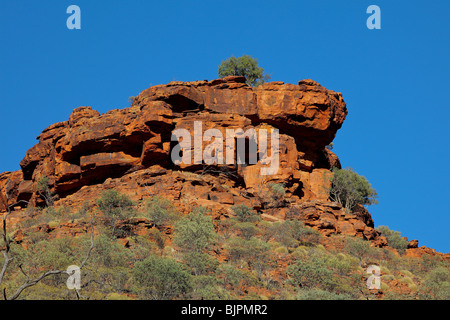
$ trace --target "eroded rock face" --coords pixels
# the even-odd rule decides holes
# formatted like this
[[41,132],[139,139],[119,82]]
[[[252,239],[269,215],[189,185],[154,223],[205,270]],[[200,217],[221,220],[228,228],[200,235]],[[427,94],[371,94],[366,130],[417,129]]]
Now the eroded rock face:
[[[275,221],[287,219],[298,219],[326,234],[339,233],[374,240],[379,239],[379,234],[374,230],[371,215],[361,206],[354,215],[347,214],[339,204],[328,202],[328,190],[332,175],[330,167],[340,167],[339,158],[325,147],[332,141],[347,115],[347,108],[341,94],[327,89],[312,80],[301,80],[298,85],[273,82],[254,88],[247,86],[243,77],[226,77],[210,81],[178,82],[150,87],[137,96],[130,107],[101,114],[90,107],[79,107],[74,110],[67,121],[51,125],[38,136],[38,143],[28,151],[20,164],[21,171],[0,174],[0,189],[8,195],[9,203],[25,200],[36,205],[44,203],[36,188],[39,180],[46,175],[60,205],[77,205],[86,200],[93,200],[104,190],[113,188],[122,191],[138,201],[157,194],[172,200],[181,212],[188,212],[194,204],[209,207],[218,221],[233,214],[230,206],[243,203],[259,211],[263,219]],[[260,130],[279,130],[280,163],[278,171],[273,175],[261,177],[261,162],[236,165],[210,166],[195,163],[175,165],[170,158],[175,142],[171,141],[173,130],[186,129],[193,137],[195,121],[202,121],[202,133],[211,128],[218,129],[225,138],[227,129]],[[267,198],[271,182],[285,185],[286,195],[279,207],[274,207]]]
[[[311,201],[306,201],[292,207],[289,213],[291,219],[296,218],[304,222],[306,225],[318,230],[323,234],[327,235],[336,234],[341,234],[350,236],[354,236],[369,240],[378,240],[379,234],[374,228],[373,222],[371,217],[367,210],[363,207],[359,207],[357,213],[347,213],[343,207],[338,203],[321,200],[313,200]],[[379,243],[384,247],[385,243]]]
[[[172,146],[171,135],[173,130],[183,128],[193,133],[193,122],[202,121],[202,131],[212,128],[219,129],[225,135],[226,129],[280,129],[280,168],[276,174],[261,182],[258,164],[238,166],[236,173],[250,192],[256,193],[261,184],[272,182],[286,184],[292,194],[304,199],[325,198],[322,186],[329,167],[339,165],[339,161],[335,155],[324,147],[331,142],[344,121],[347,110],[341,94],[328,90],[311,80],[301,80],[298,85],[275,82],[264,84],[256,88],[246,86],[244,77],[228,77],[210,81],[176,82],[151,87],[143,91],[134,101],[130,108],[110,111],[102,115],[90,107],[80,107],[75,109],[67,121],[54,124],[44,130],[38,137],[38,143],[28,151],[21,163],[21,174],[15,173],[8,185],[12,198],[39,202],[35,187],[41,177],[47,176],[54,191],[62,198],[79,190],[82,186],[101,183],[108,178],[116,178],[131,172],[158,164],[168,169],[176,168],[171,161],[170,154]],[[181,165],[179,169],[194,171],[203,169],[198,165]]]

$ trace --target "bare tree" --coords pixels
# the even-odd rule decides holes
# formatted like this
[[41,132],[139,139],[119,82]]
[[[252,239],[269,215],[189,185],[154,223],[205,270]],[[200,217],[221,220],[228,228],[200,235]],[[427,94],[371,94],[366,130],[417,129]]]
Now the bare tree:
[[[4,257],[4,262],[0,274],[0,285],[1,285],[7,270],[11,263],[15,259],[11,255],[11,240],[8,236],[7,231],[7,221],[8,217],[11,213],[11,208],[27,201],[22,200],[14,204],[8,205],[8,196],[5,197],[0,191],[0,201],[6,209],[6,213],[2,219],[3,224],[2,226],[4,246],[2,253]],[[22,293],[26,289],[35,285],[44,279],[50,276],[60,274],[66,274],[71,275],[65,270],[53,270],[42,273],[41,275],[35,278],[30,278],[25,272],[20,263],[19,268],[26,278],[20,287],[16,290],[14,294],[8,297],[5,288],[3,290],[3,296],[4,300],[16,300]],[[80,266],[80,270],[84,267],[88,260],[94,247],[94,232],[93,223],[94,217],[91,218],[91,236],[90,240],[91,244],[87,252],[85,257]],[[80,299],[79,293],[76,289],[77,298]]]

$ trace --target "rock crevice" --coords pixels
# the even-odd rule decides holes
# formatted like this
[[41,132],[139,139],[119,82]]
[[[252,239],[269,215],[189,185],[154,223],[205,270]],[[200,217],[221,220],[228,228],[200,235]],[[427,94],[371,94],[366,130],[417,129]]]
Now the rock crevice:
[[[326,147],[333,139],[346,118],[347,110],[342,94],[329,90],[312,80],[301,80],[297,85],[280,82],[269,82],[254,88],[245,84],[245,78],[232,76],[210,81],[176,82],[151,87],[139,93],[129,108],[112,110],[102,115],[88,106],[76,108],[67,121],[56,123],[47,128],[37,137],[38,143],[28,150],[20,165],[21,171],[0,173],[0,189],[7,194],[11,203],[24,199],[34,205],[41,205],[43,200],[37,191],[37,183],[41,177],[48,176],[51,189],[59,196],[59,203],[73,204],[112,186],[123,189],[138,199],[152,195],[147,192],[160,193],[175,201],[186,198],[199,204],[213,206],[219,216],[228,214],[230,205],[244,203],[258,210],[267,217],[286,219],[286,210],[296,208],[300,210],[299,217],[309,225],[327,234],[336,233],[350,234],[373,240],[378,237],[369,213],[363,207],[358,214],[349,217],[338,204],[328,202],[328,189],[332,173],[329,169],[334,166],[340,167],[339,158]],[[201,121],[203,132],[211,128],[216,128],[225,134],[226,129],[279,129],[280,165],[276,174],[262,178],[260,172],[261,163],[209,168],[203,164],[190,164],[174,165],[170,156],[175,143],[171,140],[173,129],[186,129],[193,135],[194,121]],[[271,182],[285,185],[286,193],[284,203],[278,211],[268,206],[263,195]]]

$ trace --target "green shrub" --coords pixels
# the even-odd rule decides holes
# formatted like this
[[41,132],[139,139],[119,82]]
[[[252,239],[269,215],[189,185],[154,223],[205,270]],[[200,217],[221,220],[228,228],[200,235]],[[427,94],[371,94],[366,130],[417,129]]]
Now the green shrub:
[[212,276],[200,275],[202,276],[196,276],[192,278],[193,288],[194,288],[192,294],[192,299],[197,300],[221,300],[230,299],[230,295],[222,288],[216,278]]
[[402,281],[400,282],[406,283],[411,290],[413,291],[417,291],[418,287],[417,286],[413,281],[411,278],[408,277],[406,278]]
[[377,203],[377,192],[372,187],[365,177],[359,175],[352,168],[343,169],[333,168],[332,171],[334,174],[331,182],[330,195],[330,199],[339,203],[344,206],[347,211],[352,212],[354,208],[357,204],[364,205],[372,205]]
[[162,232],[155,228],[153,228],[150,230],[150,234],[157,246],[161,252],[164,250],[166,242],[166,236],[161,233]]
[[133,215],[132,206],[134,205],[131,199],[126,195],[119,192],[115,190],[107,190],[102,193],[100,197],[97,201],[98,208],[105,216],[108,220],[112,229],[112,235],[115,236],[116,234],[116,226],[117,220],[129,218]]
[[153,242],[151,234],[149,238],[147,235],[141,235],[133,236],[131,243],[131,247],[126,249],[133,251],[132,252],[135,260],[143,260],[152,254],[158,254],[162,255],[166,247],[166,236],[162,234],[158,229],[153,228],[150,232],[157,231],[162,238],[162,246],[158,243]]
[[20,220],[20,225],[22,229],[26,229],[36,225],[40,222],[38,222],[40,216],[42,215],[43,209],[38,207],[28,206],[26,207],[24,214],[25,218]]
[[385,274],[387,275],[382,275],[381,278],[382,280],[387,281],[391,281],[395,279],[395,276],[391,274]]
[[292,246],[297,242],[293,235],[295,232],[294,227],[293,229],[295,223],[293,221],[275,222],[270,222],[264,221],[260,223],[263,230],[263,234],[262,236],[265,241],[268,241],[272,239],[281,244],[287,248]]
[[386,237],[389,246],[397,250],[400,254],[404,253],[408,246],[408,241],[404,239],[402,239],[401,234],[400,232],[391,230],[386,226],[379,226],[377,229],[381,234],[382,235]]
[[170,202],[170,201],[162,197],[156,196],[149,201],[146,206],[146,211],[149,218],[155,225],[159,227],[168,223],[174,218],[175,214],[175,210],[174,206]]
[[41,176],[37,183],[37,191],[39,195],[43,198],[46,203],[47,208],[48,207],[53,206],[54,202],[53,198],[54,194],[51,189],[50,186],[50,179],[46,176]]
[[279,184],[269,183],[268,185],[269,191],[269,195],[268,193],[270,205],[274,207],[279,207],[282,203],[286,192],[283,184]]
[[230,255],[231,260],[236,262],[240,260],[243,260],[250,264],[259,258],[263,258],[270,249],[270,246],[266,243],[256,238],[252,238],[247,240],[240,238],[232,238],[226,243],[225,247]]
[[[386,292],[384,297],[383,300],[411,300],[415,299],[414,296],[414,295],[409,294],[399,293],[393,290],[391,290]],[[381,286],[384,287],[382,282]]]
[[414,283],[412,279],[410,277],[406,276],[400,276],[399,278],[399,282],[409,284],[407,285],[412,284]]
[[65,269],[70,265],[80,263],[83,257],[85,247],[82,238],[63,237],[52,239],[44,240],[37,243],[29,250],[27,250],[28,258],[30,263],[26,263],[27,266],[51,270],[60,269]]
[[192,274],[197,276],[202,275],[206,275],[212,273],[214,273],[219,263],[219,262],[208,254],[194,251],[195,252],[188,252],[183,255],[183,260],[186,265],[192,270]]
[[400,270],[400,273],[408,277],[412,278],[415,276],[408,270]]
[[425,287],[430,290],[430,294],[429,298],[439,300],[450,300],[450,269],[442,266],[438,266],[430,271],[426,276],[425,281]]
[[322,236],[321,236],[320,232],[310,227],[305,226],[303,223],[297,220],[295,220],[290,222],[290,226],[292,231],[292,236],[295,240],[299,241],[301,245],[317,245],[319,242]]
[[209,248],[214,243],[216,239],[215,229],[213,224],[211,218],[206,215],[206,208],[196,208],[194,211],[178,221],[175,227],[173,240],[176,245],[186,252],[203,252]]
[[61,221],[55,220],[51,221],[48,223],[49,228],[55,228],[59,226],[60,222]]
[[316,288],[312,288],[314,289],[301,290],[295,297],[296,300],[352,300],[352,296],[345,294],[339,294],[332,292],[327,291]]
[[339,254],[341,255],[327,255],[325,259],[325,262],[328,268],[332,269],[335,273],[336,274],[341,277],[350,275],[351,274],[355,273],[355,271],[358,266],[357,262],[352,258],[344,254]]
[[130,297],[125,295],[113,292],[111,293],[109,293],[106,298],[108,300],[133,300]]
[[292,254],[294,258],[298,259],[304,257],[306,257],[308,253],[308,248],[305,246],[299,246],[293,250]]
[[218,72],[219,77],[223,77],[231,75],[238,76],[245,76],[247,84],[251,86],[257,86],[261,84],[270,79],[269,75],[265,74],[264,69],[258,66],[258,63],[256,59],[248,55],[244,55],[238,58],[233,56],[227,59],[220,64]]
[[151,256],[143,261],[137,262],[134,267],[132,272],[134,281],[137,287],[137,292],[141,298],[145,299],[162,300],[169,300],[188,294],[192,289],[192,277],[187,271],[183,269],[182,265],[174,260],[169,258],[162,258]]
[[98,267],[103,266],[107,268],[122,267],[126,267],[130,265],[133,259],[132,251],[128,250],[122,245],[110,237],[104,234],[102,234],[95,237],[94,242],[94,249],[92,252],[90,259],[90,264],[95,265]]
[[52,221],[69,221],[71,214],[71,208],[66,206],[61,206],[57,208],[51,206],[42,209],[32,208],[33,207],[27,208],[27,213],[29,213],[32,221],[27,222],[26,225],[30,226],[37,225],[45,223],[46,225]]
[[72,208],[68,206],[64,206],[64,205],[56,208],[57,213],[56,213],[59,218],[64,221],[65,221],[69,220],[72,214]]
[[235,225],[235,228],[239,230],[240,236],[241,236],[245,239],[248,240],[254,236],[258,233],[258,229],[253,223],[249,222],[240,222]]
[[218,277],[223,278],[223,279],[225,286],[229,285],[230,287],[234,288],[239,286],[243,280],[244,276],[242,271],[231,264],[227,263],[224,263],[220,264],[216,271]]
[[279,184],[270,183],[269,186],[270,189],[274,196],[274,197],[279,198],[284,197],[285,195],[285,191],[284,186],[285,185],[277,183]]
[[[385,282],[381,281],[380,288],[382,292],[385,292],[389,290],[389,287]],[[383,280],[384,280],[383,276],[382,279]]]
[[289,283],[300,288],[310,288],[319,287],[323,289],[329,289],[334,287],[335,283],[333,273],[329,268],[327,268],[325,260],[319,257],[313,256],[312,257],[302,258],[298,259],[295,264],[289,266],[286,273],[290,278]]
[[[41,275],[44,271],[57,270],[66,270],[69,265],[79,265],[84,258],[86,248],[83,238],[72,238],[66,237],[62,238],[41,240],[29,245],[26,250],[14,246],[14,250],[10,255],[14,257],[14,265],[11,265],[8,269],[17,281],[17,284],[22,284],[25,279],[18,266],[21,265],[23,269],[30,278],[35,278]],[[66,281],[68,275],[60,274],[55,274],[44,279],[40,282],[43,287],[36,287],[28,293],[38,299],[45,299],[45,296],[38,294],[35,290],[43,290],[47,293],[54,299],[60,294],[65,287],[60,285]],[[10,295],[17,290],[17,286],[8,291]],[[23,294],[19,298],[27,298],[27,294]]]
[[290,254],[289,253],[288,249],[284,246],[280,246],[282,247],[278,247],[274,249],[274,253],[275,252],[279,254],[284,255]]
[[370,253],[372,249],[369,242],[361,239],[359,238],[354,238],[348,237],[345,242],[344,249],[349,253],[359,259],[360,265],[361,265],[364,260]]
[[116,217],[122,218],[127,216],[128,211],[133,205],[132,200],[126,195],[119,192],[115,190],[107,190],[102,193],[100,197],[97,201],[97,204],[101,212],[107,216]]
[[236,263],[240,262],[244,262],[248,264],[251,268],[257,272],[257,276],[260,281],[262,278],[263,272],[269,268],[270,252],[270,247],[267,243],[256,238],[251,238],[250,240],[246,240],[241,238],[231,238],[226,243],[225,247],[230,257],[231,261]]
[[231,207],[231,208],[234,212],[236,215],[237,220],[240,222],[255,222],[260,220],[260,217],[249,207],[244,204],[240,204],[242,205],[236,205]]
[[218,228],[218,232],[223,239],[226,240],[230,238],[233,234],[234,227],[237,222],[235,219],[227,218],[226,219],[220,220],[217,223]]

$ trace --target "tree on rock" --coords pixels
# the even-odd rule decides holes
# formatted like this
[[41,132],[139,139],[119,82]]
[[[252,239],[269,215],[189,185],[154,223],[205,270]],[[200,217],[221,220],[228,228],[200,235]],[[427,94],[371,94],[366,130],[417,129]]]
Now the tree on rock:
[[364,205],[372,205],[377,204],[377,193],[375,189],[373,189],[371,185],[365,177],[360,175],[350,168],[342,169],[333,168],[332,171],[334,173],[330,190],[330,199],[339,203],[343,206],[351,213],[357,204]]
[[225,60],[219,65],[218,72],[219,77],[223,77],[232,75],[235,76],[242,76],[246,77],[246,83],[251,86],[257,86],[265,82],[270,79],[270,76],[265,73],[263,68],[258,66],[258,60],[248,55],[244,55],[237,58],[233,56]]

